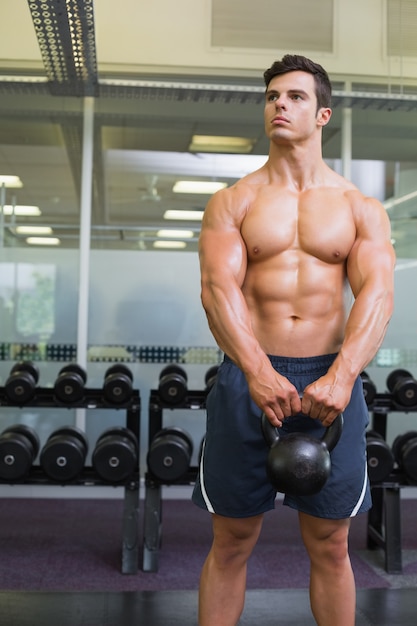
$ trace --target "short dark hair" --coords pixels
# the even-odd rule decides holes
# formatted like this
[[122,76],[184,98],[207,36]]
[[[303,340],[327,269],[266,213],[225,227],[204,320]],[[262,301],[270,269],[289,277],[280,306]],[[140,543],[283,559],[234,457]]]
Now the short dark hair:
[[276,76],[284,74],[293,71],[303,71],[313,75],[315,82],[315,88],[317,100],[317,108],[327,107],[331,107],[331,94],[332,90],[329,76],[322,66],[303,56],[287,54],[279,61],[275,61],[270,68],[265,71],[263,75],[266,87],[267,89],[271,80]]

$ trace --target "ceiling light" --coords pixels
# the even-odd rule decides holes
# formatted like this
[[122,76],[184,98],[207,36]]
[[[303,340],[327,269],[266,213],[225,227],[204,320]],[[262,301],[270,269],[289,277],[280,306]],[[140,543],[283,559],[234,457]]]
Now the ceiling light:
[[212,181],[202,181],[182,180],[176,182],[173,188],[173,193],[182,193],[205,194],[212,194],[221,189],[227,187],[227,183],[218,182]]
[[34,217],[35,216],[40,216],[41,214],[40,208],[36,206],[24,205],[4,205],[3,208],[4,215],[26,216]]
[[185,239],[194,237],[194,232],[191,230],[180,230],[174,229],[170,230],[166,229],[157,231],[156,236],[160,238],[170,238]]
[[60,240],[58,238],[50,237],[28,237],[26,240],[27,243],[31,245],[48,245],[52,246],[60,244]]
[[49,235],[53,232],[51,227],[47,226],[18,226],[14,229],[16,234],[21,235]]
[[254,140],[244,137],[222,136],[200,135],[194,135],[189,146],[189,150],[193,152],[235,153],[240,154],[246,154],[250,152],[254,144]]
[[0,75],[0,83],[6,82],[25,83],[44,83],[48,82],[48,78],[42,76],[20,75],[13,76],[15,75]]
[[154,248],[165,249],[183,249],[187,246],[186,242],[182,241],[168,241],[160,240],[154,242],[153,245]]
[[22,182],[18,176],[8,175],[0,175],[0,186],[4,185],[5,187],[10,188],[19,188],[23,187],[23,186]]
[[203,215],[205,211],[199,210],[167,210],[164,214],[164,219],[171,220],[184,220],[186,221],[191,220],[202,220]]

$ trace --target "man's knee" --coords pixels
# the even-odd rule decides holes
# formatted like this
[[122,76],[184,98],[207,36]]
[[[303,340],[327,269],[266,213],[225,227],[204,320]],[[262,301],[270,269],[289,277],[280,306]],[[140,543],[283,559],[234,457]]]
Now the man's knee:
[[328,563],[334,566],[344,562],[348,556],[348,540],[350,520],[330,520],[313,518],[300,514],[300,523],[303,540],[312,562],[317,562],[323,565]]
[[244,561],[248,559],[258,539],[262,525],[263,515],[247,518],[228,518],[216,515],[213,515],[213,528],[214,538],[212,550],[213,555],[217,560],[225,562],[236,559]]

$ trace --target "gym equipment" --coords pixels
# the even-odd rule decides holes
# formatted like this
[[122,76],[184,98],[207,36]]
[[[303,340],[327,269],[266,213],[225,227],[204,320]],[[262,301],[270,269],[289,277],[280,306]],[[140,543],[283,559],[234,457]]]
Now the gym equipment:
[[133,375],[130,369],[125,364],[115,364],[106,370],[103,386],[103,393],[107,401],[112,404],[122,404],[126,402],[131,398],[133,389]]
[[54,392],[57,399],[62,402],[69,404],[79,402],[84,397],[84,387],[87,380],[87,375],[84,369],[79,365],[75,363],[71,363],[62,367],[54,384]]
[[103,481],[115,484],[125,481],[138,469],[138,439],[131,429],[123,427],[111,427],[102,433],[98,439],[92,455],[92,463],[96,472]]
[[394,457],[399,467],[412,482],[417,482],[417,431],[410,431],[398,436],[394,439],[392,449]]
[[18,405],[22,405],[29,401],[34,396],[39,377],[39,371],[36,365],[31,361],[22,361],[14,365],[11,370],[8,378],[5,384],[5,392],[10,401]]
[[147,463],[150,471],[156,479],[164,483],[173,483],[181,479],[189,469],[190,462],[193,451],[193,443],[189,434],[184,430],[178,427],[168,427],[162,429],[156,434],[151,443],[147,456]]
[[266,468],[269,479],[277,491],[292,495],[311,495],[320,491],[326,483],[331,471],[331,462],[330,453],[339,441],[343,428],[343,415],[339,414],[333,422],[325,431],[320,440],[304,433],[290,433],[281,437],[277,429],[273,427],[263,412],[261,420],[262,430],[265,439],[270,448],[268,455]]
[[389,374],[386,381],[387,387],[392,394],[395,401],[400,405],[405,407],[416,406],[417,404],[417,380],[415,380],[413,376],[408,370],[400,369],[396,369]]
[[371,430],[366,433],[367,466],[369,479],[371,483],[381,483],[387,478],[394,468],[394,456],[390,447],[381,435],[375,431]]
[[41,452],[40,459],[40,465],[47,476],[51,479],[57,482],[69,482],[75,480],[80,474],[83,468],[88,450],[88,443],[84,434],[79,428],[72,426],[66,426],[56,430],[50,435]]
[[363,371],[360,376],[361,376],[363,387],[363,393],[367,407],[373,404],[377,391],[376,385],[374,383],[370,378],[366,371]]
[[36,457],[39,451],[40,444],[38,435],[32,428],[23,424],[16,424],[5,429],[0,436],[0,478],[4,480],[17,481],[26,477],[29,472]]
[[218,365],[210,367],[207,371],[205,375],[205,392],[208,394],[213,386],[216,380],[217,374],[219,367]]
[[159,380],[159,387],[158,387],[160,398],[167,404],[171,404],[173,405],[181,403],[184,399],[187,393],[187,375],[183,368],[175,364],[167,365],[160,373]]

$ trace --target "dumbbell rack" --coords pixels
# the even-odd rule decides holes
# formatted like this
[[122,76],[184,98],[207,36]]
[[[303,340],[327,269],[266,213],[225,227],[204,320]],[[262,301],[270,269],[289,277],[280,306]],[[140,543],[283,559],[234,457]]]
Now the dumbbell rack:
[[[402,572],[401,506],[400,497],[401,488],[411,484],[403,472],[396,467],[383,482],[371,485],[373,505],[368,514],[367,533],[367,544],[368,548],[382,547],[385,553],[385,569],[387,573],[394,574]],[[387,423],[387,417],[389,413],[398,412],[406,413],[411,412],[417,412],[417,406],[407,407],[397,405],[390,393],[377,393],[372,403],[368,408],[372,414],[372,429],[386,439]]]
[[[157,479],[148,471],[145,475],[144,533],[143,538],[143,572],[157,572],[159,565],[159,552],[162,536],[162,486],[166,484]],[[161,399],[158,390],[151,390],[149,401],[149,448],[154,437],[163,428],[163,417],[164,409],[185,409],[196,410],[205,408],[207,391],[188,391],[184,399],[179,403],[174,405],[166,403]],[[175,482],[176,485],[190,485],[194,483],[197,477],[198,467],[191,465],[183,477]]]
[[[84,388],[84,395],[82,401],[69,404],[60,403],[56,398],[52,388],[37,387],[34,396],[23,405],[19,406],[9,401],[4,387],[0,387],[0,407],[6,407],[23,408],[30,407],[64,409],[82,408],[87,409],[120,409],[126,411],[126,425],[137,437],[139,455],[140,443],[140,398],[138,390],[132,390],[132,394],[128,402],[116,406],[105,401],[102,389]],[[139,548],[138,535],[139,498],[139,487],[140,483],[139,470],[140,464],[138,459],[138,471],[124,483],[117,483],[117,486],[124,486],[124,503],[122,537],[122,565],[121,569],[123,574],[136,574],[138,569]],[[47,477],[40,466],[33,465],[28,476],[21,480],[11,483],[9,481],[0,479],[0,484],[11,484],[15,486],[26,484],[45,485],[58,484]],[[65,483],[65,485],[88,486],[109,486],[109,483],[105,482],[97,475],[92,467],[86,466],[75,480]]]

